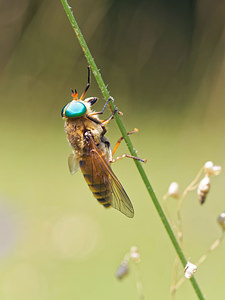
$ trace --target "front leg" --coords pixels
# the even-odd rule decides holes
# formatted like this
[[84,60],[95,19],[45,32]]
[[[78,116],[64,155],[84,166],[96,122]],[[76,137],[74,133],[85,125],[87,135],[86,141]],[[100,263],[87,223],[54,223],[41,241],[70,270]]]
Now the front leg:
[[100,114],[98,113],[93,113],[86,115],[86,117],[97,124],[104,126],[108,124],[114,117],[114,115],[118,110],[116,107],[115,109],[111,115],[107,120],[101,120],[91,117],[95,114]]
[[94,112],[89,114],[89,116],[99,115],[104,113],[105,109],[109,103],[110,101],[114,102],[114,99],[111,97],[110,97],[105,104],[102,110],[103,111],[98,112]]
[[106,120],[103,120],[101,121],[103,126],[107,125],[114,117],[115,114],[118,110],[118,108],[114,108],[116,109],[112,112],[111,116]]

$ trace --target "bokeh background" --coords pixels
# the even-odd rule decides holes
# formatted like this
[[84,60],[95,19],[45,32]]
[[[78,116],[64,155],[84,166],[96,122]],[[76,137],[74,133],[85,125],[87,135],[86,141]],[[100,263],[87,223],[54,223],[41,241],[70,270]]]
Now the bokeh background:
[[[87,80],[87,63],[60,2],[51,0],[32,0],[8,1],[0,0],[0,104],[1,110],[0,129],[0,298],[6,300],[115,299],[138,299],[133,265],[127,278],[120,282],[115,277],[115,271],[125,255],[134,244],[141,252],[140,275],[143,282],[146,299],[168,299],[172,275],[175,252],[151,202],[133,162],[129,159],[118,162],[113,168],[130,197],[135,208],[135,218],[131,220],[114,210],[107,211],[96,202],[85,183],[81,173],[71,176],[68,171],[67,158],[71,150],[66,140],[60,112],[62,107],[71,100],[70,88],[75,88],[82,94]],[[225,1],[163,0],[76,0],[70,0],[70,4],[97,64],[119,109],[124,113],[123,121],[128,131],[138,126],[139,132],[131,137],[139,156],[149,160],[144,167],[160,200],[172,181],[178,181],[182,190],[186,187],[203,164],[209,160],[224,167],[225,161],[225,134],[224,129],[225,97],[225,61],[224,57],[225,35]],[[212,178],[212,187],[205,204],[200,207],[195,191],[187,196],[182,213],[184,225],[184,251],[187,258],[194,263],[208,247],[221,233],[215,218],[225,209],[225,174]],[[207,299],[220,299],[224,293],[225,244],[215,251],[195,275]],[[177,299],[195,299],[196,295],[188,281],[177,291]],[[100,97],[95,110],[102,108],[104,101],[93,75],[91,87],[87,95]],[[110,122],[108,135],[113,145],[120,136],[116,124]],[[177,200],[169,199],[168,204],[171,215],[175,217]],[[122,144],[118,154],[128,151]]]

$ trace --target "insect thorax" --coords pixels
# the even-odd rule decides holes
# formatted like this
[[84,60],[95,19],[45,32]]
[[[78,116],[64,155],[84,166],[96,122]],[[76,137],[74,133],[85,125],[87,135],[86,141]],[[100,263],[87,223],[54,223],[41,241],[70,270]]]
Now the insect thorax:
[[96,145],[100,143],[103,135],[103,129],[101,125],[94,122],[84,117],[81,118],[70,118],[66,120],[65,125],[65,133],[66,131],[68,141],[78,156],[82,156],[86,154],[90,151],[89,146],[87,143],[87,139],[85,137],[84,133],[88,131],[90,131],[94,140]]

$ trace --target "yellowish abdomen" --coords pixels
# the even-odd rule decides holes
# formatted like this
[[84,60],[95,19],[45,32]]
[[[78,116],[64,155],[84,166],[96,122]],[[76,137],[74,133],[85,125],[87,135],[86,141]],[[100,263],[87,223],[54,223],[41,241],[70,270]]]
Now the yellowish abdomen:
[[79,161],[80,167],[84,177],[88,185],[94,196],[99,202],[101,204],[105,207],[107,208],[111,206],[111,202],[112,196],[110,183],[109,178],[105,171],[101,168],[101,166],[98,161],[93,160],[93,157],[89,156],[83,156]]

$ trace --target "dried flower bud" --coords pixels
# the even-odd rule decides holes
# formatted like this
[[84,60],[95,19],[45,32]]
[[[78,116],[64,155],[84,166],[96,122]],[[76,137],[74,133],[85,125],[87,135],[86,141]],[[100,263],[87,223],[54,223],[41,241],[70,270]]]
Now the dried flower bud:
[[136,246],[132,246],[130,252],[130,257],[135,263],[140,262],[140,254],[137,247]]
[[223,230],[225,230],[225,212],[224,212],[220,214],[217,219],[218,223],[219,223]]
[[198,198],[200,202],[200,204],[203,204],[205,202],[206,196],[210,189],[210,180],[208,176],[207,175],[200,181],[197,191]]
[[222,168],[223,167],[214,165],[212,161],[207,161],[204,166],[204,168],[205,174],[210,176],[211,175],[219,175],[221,172]]
[[127,259],[126,261],[125,259],[120,265],[117,270],[116,273],[116,277],[119,279],[121,279],[125,277],[125,274],[126,276],[129,272],[129,268]]
[[219,175],[221,173],[222,169],[222,167],[221,166],[217,166],[217,165],[213,167],[213,172],[214,174],[212,175]]
[[186,278],[190,279],[197,270],[197,266],[193,264],[188,261],[186,265],[184,270],[185,276]]
[[177,182],[172,182],[169,187],[168,192],[168,196],[173,196],[171,197],[178,198],[179,196],[179,186]]

